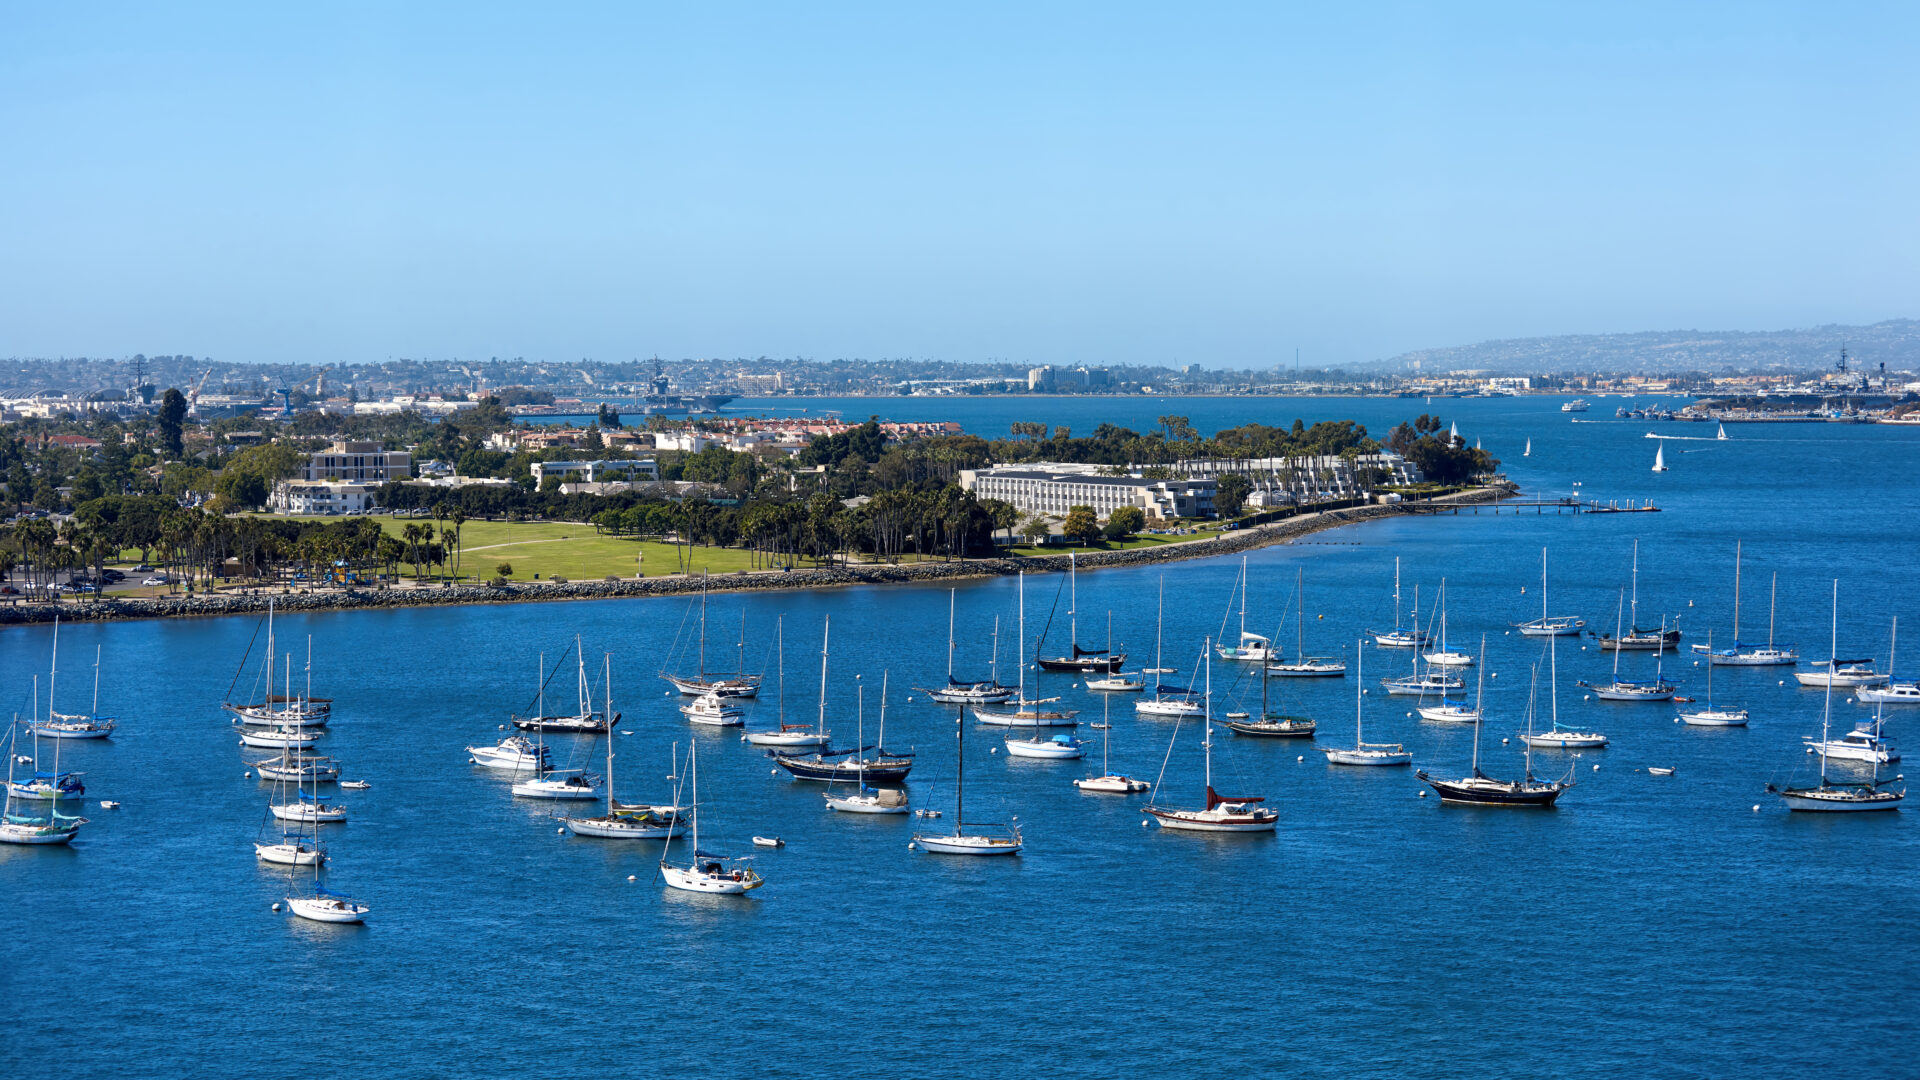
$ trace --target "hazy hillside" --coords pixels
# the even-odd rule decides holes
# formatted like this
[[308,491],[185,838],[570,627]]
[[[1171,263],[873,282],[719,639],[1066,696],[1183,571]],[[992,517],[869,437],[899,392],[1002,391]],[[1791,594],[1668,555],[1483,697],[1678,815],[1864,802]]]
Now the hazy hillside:
[[1856,367],[1873,368],[1884,362],[1889,370],[1920,369],[1920,320],[1894,319],[1867,326],[1828,326],[1772,331],[1707,331],[1685,330],[1562,336],[1489,341],[1473,345],[1408,352],[1383,363],[1402,372],[1417,361],[1422,372],[1475,369],[1514,373],[1643,371],[1648,372],[1781,368],[1803,370],[1831,367],[1844,343]]

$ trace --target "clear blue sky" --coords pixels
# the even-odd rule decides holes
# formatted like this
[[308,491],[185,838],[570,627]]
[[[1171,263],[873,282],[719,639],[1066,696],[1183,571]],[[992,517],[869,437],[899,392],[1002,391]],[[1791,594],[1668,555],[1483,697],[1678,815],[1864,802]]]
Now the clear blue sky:
[[0,28],[0,356],[191,353],[228,361],[370,361],[393,357],[873,356],[1227,365],[1355,361],[1495,337],[1658,328],[1770,328],[1920,315],[1920,5],[984,4],[928,5],[8,5]]

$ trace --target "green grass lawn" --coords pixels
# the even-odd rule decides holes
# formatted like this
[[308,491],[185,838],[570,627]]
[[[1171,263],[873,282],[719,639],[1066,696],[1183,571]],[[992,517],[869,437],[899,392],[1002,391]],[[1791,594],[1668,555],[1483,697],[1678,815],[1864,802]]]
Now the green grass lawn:
[[[489,579],[502,561],[513,566],[512,580],[548,579],[556,575],[582,581],[608,576],[632,577],[637,571],[655,577],[678,572],[684,567],[691,572],[718,574],[753,568],[752,553],[740,548],[676,547],[670,544],[602,534],[586,523],[515,522],[468,520],[460,530],[462,577]],[[433,524],[432,519],[399,519],[381,516],[376,519],[387,533],[399,537],[407,524]]]
[[1202,529],[1187,535],[1173,536],[1160,536],[1138,535],[1122,542],[1099,541],[1089,545],[1067,545],[1045,546],[1019,545],[1004,550],[1014,557],[1044,556],[1055,556],[1073,552],[1124,550],[1158,547],[1176,543],[1208,540],[1219,535],[1224,530],[1216,529]]

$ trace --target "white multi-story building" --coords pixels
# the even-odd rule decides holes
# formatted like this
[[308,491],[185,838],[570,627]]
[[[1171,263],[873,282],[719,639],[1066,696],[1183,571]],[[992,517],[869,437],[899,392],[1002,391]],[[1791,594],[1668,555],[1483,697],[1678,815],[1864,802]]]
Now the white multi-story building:
[[345,481],[376,484],[412,478],[412,456],[406,451],[385,451],[378,442],[336,440],[328,449],[311,454],[300,478],[307,481]]
[[276,484],[270,500],[270,508],[277,513],[303,515],[333,515],[369,510],[376,504],[375,494],[380,485],[376,483],[345,482],[318,480],[288,480]]
[[532,463],[531,470],[536,486],[543,486],[547,477],[558,477],[563,484],[577,482],[597,483],[610,480],[659,481],[658,463],[652,459],[627,459],[622,460],[572,461],[548,461]]
[[1073,506],[1089,506],[1102,519],[1121,506],[1139,507],[1148,519],[1164,520],[1212,516],[1216,483],[1211,479],[1149,480],[1138,477],[1099,475],[1089,467],[1040,464],[961,471],[959,485],[981,499],[995,498],[1009,503],[1022,512],[1065,516]]

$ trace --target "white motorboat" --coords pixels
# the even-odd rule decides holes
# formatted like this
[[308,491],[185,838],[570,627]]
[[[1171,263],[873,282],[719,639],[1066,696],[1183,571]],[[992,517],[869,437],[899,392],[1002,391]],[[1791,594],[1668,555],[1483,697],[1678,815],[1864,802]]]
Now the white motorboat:
[[296,840],[270,844],[254,843],[256,854],[259,861],[277,865],[300,866],[316,866],[325,862],[326,856],[322,850]]
[[513,735],[502,739],[496,746],[467,746],[466,750],[474,763],[489,768],[510,771],[538,772],[549,764],[549,755],[545,747],[522,735]]
[[1089,679],[1085,683],[1086,690],[1119,693],[1144,692],[1146,683],[1142,680],[1133,679],[1122,673],[1117,673],[1106,677]]
[[1887,674],[1874,672],[1872,659],[1833,659],[1819,663],[1815,670],[1794,672],[1794,677],[1803,687],[1822,688],[1828,687],[1843,688],[1873,687],[1888,683],[1890,679]]
[[299,917],[318,922],[350,924],[361,923],[370,911],[368,906],[356,902],[350,897],[317,889],[313,896],[287,897],[285,901],[290,912]]
[[1900,760],[1900,754],[1891,742],[1881,733],[1879,721],[1858,722],[1853,729],[1838,739],[1830,739],[1824,735],[1818,740],[1810,738],[1803,740],[1812,752],[1834,760],[1870,762],[1876,764],[1891,764]]
[[[851,791],[836,791],[831,782],[824,796],[828,808],[841,812],[890,815],[904,814],[909,811],[909,802],[905,792],[897,788],[875,788],[867,786],[865,774],[866,755],[863,750],[856,759],[855,785]],[[857,688],[856,735],[858,744],[864,746],[864,685]],[[883,746],[888,674],[883,671],[883,687],[881,693],[881,729],[878,744]],[[825,678],[823,658],[823,710]]]
[[1548,614],[1547,579],[1547,548],[1542,548],[1542,576],[1541,589],[1542,613],[1541,618],[1515,624],[1522,635],[1545,637],[1578,635],[1586,624],[1576,616],[1553,616]]
[[309,797],[303,794],[292,803],[270,804],[269,809],[275,819],[307,823],[342,823],[348,820],[348,808],[321,797]]
[[765,882],[752,866],[749,857],[724,856],[703,850],[699,843],[699,825],[697,775],[697,747],[690,744],[688,770],[692,794],[691,804],[696,811],[691,831],[691,861],[685,866],[672,864],[668,860],[672,845],[670,839],[658,866],[664,883],[671,888],[689,892],[728,895],[743,895],[762,886]]
[[1004,744],[1008,754],[1013,757],[1048,760],[1070,760],[1082,758],[1085,752],[1084,744],[1072,734],[1062,733],[1044,739],[1038,736],[1027,739],[1006,738]]
[[729,699],[712,692],[703,694],[680,706],[680,710],[690,723],[711,726],[727,727],[744,725],[744,710],[729,703]]
[[339,785],[342,789],[355,790],[366,790],[371,788],[371,783],[367,781],[341,781]]
[[1160,685],[1156,687],[1156,693],[1153,698],[1136,702],[1134,707],[1137,714],[1144,716],[1179,719],[1203,716],[1204,709],[1191,691],[1184,688]]
[[[1876,710],[1876,716],[1866,739],[1862,739],[1846,749],[1861,755],[1870,765],[1871,775],[1868,780],[1835,782],[1828,777],[1829,762],[1839,756],[1832,749],[1836,742],[1844,744],[1847,740],[1832,740],[1830,736],[1833,684],[1829,683],[1826,689],[1820,740],[1807,740],[1814,747],[1821,748],[1819,777],[1816,785],[1783,788],[1768,783],[1767,790],[1779,796],[1790,810],[1808,812],[1858,812],[1898,810],[1906,790],[1885,789],[1879,779],[1879,766],[1883,763],[1882,752],[1892,754],[1891,745],[1879,745],[1884,710]],[[1837,651],[1838,579],[1834,583],[1830,629],[1830,655]]]
[[1561,409],[1562,413],[1583,413],[1589,410],[1591,404],[1583,399],[1576,399],[1562,404]]
[[1320,747],[1329,764],[1356,766],[1393,766],[1411,764],[1411,755],[1402,744],[1367,744],[1363,736],[1364,674],[1363,642],[1356,642],[1356,743],[1351,747]]
[[240,734],[243,745],[256,748],[290,749],[309,747],[317,742],[321,734],[318,730],[298,727],[276,727],[267,728],[242,728]]
[[1881,687],[1858,687],[1854,695],[1856,700],[1865,704],[1920,704],[1920,682],[1890,683]]

